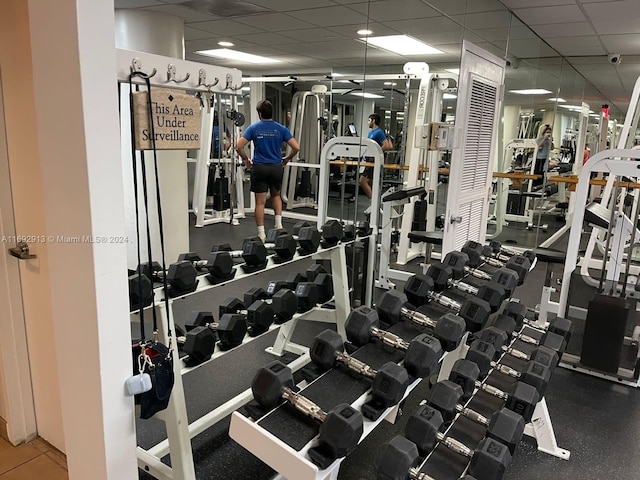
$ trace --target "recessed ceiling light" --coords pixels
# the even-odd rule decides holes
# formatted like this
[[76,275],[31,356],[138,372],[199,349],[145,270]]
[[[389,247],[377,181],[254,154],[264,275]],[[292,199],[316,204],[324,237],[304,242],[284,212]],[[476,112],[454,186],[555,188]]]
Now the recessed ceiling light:
[[219,44],[218,45],[225,47],[231,47],[235,45],[231,42],[225,41],[221,41],[217,43]]
[[242,91],[250,91],[251,89],[251,87],[249,86],[243,86],[242,89]]
[[257,64],[280,63],[280,61],[275,59],[260,56],[237,51],[228,49],[214,49],[212,50],[208,50],[196,51],[195,53],[207,56],[226,59],[235,60],[241,62]]
[[545,109],[540,109],[541,112],[545,112],[547,110]]
[[442,98],[445,99],[456,99],[457,97],[457,95],[448,93],[444,93]]
[[447,109],[453,109],[453,107],[452,106],[448,106]]
[[383,85],[396,86],[397,84],[396,82],[392,82],[388,81],[383,83],[385,84]]
[[521,90],[510,90],[509,93],[519,94],[524,95],[537,95],[553,93],[551,91],[543,89],[523,89]]
[[366,29],[362,29],[355,32],[359,35],[364,36],[372,35],[373,33],[373,31]]
[[370,45],[398,54],[407,56],[414,55],[444,54],[445,53],[425,43],[406,35],[389,35],[391,36],[369,37],[361,41],[365,42]]
[[358,96],[366,98],[384,98],[384,96],[371,93],[367,92],[351,92],[350,95]]
[[453,74],[459,75],[460,71],[460,69],[458,68],[454,68],[450,69],[446,69],[444,70]]
[[562,98],[557,97],[557,98],[552,97],[552,98],[547,99],[550,101],[560,103],[566,103],[566,100]]

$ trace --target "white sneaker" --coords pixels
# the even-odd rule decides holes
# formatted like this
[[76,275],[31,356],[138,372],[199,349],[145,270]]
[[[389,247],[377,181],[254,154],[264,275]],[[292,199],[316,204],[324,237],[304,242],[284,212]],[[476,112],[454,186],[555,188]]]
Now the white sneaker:
[[266,235],[262,234],[257,236],[259,237],[260,241],[261,240],[263,244],[266,242]]
[[371,210],[371,206],[370,206],[366,208],[363,213],[366,215],[369,215]]
[[282,224],[278,225],[274,225],[276,226],[273,228],[278,229],[283,229],[283,228]]

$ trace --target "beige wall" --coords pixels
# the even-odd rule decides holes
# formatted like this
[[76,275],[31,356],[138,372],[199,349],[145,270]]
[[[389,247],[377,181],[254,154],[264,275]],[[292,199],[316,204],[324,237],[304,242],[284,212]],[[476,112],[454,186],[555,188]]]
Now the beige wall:
[[[43,235],[45,231],[44,205],[36,123],[36,106],[34,101],[28,12],[27,3],[21,0],[3,0],[0,9],[0,64],[2,68],[7,140],[16,229],[17,235]],[[58,376],[54,363],[56,356],[51,305],[51,292],[49,284],[48,253],[46,243],[31,244],[38,257],[35,261],[20,262],[20,272],[22,283],[24,311],[28,341],[38,434],[60,450],[65,451]]]

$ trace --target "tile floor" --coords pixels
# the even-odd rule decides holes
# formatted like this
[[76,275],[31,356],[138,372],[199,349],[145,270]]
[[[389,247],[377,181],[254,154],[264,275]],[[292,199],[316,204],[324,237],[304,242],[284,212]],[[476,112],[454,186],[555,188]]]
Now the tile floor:
[[64,455],[39,438],[16,447],[12,446],[9,442],[4,439],[0,438],[0,480],[31,480],[35,479],[58,480],[68,480],[66,461]]

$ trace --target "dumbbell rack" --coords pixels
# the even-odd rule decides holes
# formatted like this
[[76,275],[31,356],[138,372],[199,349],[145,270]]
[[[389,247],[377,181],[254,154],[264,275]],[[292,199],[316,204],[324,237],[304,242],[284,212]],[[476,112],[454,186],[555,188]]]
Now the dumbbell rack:
[[[167,345],[173,345],[174,384],[168,407],[153,417],[165,421],[167,439],[147,449],[137,446],[138,467],[160,480],[196,480],[191,444],[191,439],[215,424],[252,399],[251,389],[247,389],[190,424],[188,420],[182,375],[193,371],[203,365],[221,357],[230,351],[216,351],[209,360],[195,367],[185,367],[177,352],[175,334],[170,339],[166,328],[169,324],[171,331],[176,332],[173,315],[168,316],[166,311],[163,287],[154,289],[154,303],[146,308],[157,308],[160,318],[158,336],[159,341]],[[274,345],[266,350],[270,353],[281,357],[286,351],[300,356],[288,365],[294,372],[309,362],[308,348],[290,341],[299,320],[305,318],[309,320],[336,323],[338,332],[345,336],[344,323],[350,308],[347,279],[345,247],[349,242],[341,242],[337,245],[306,255],[296,254],[290,261],[275,263],[272,256],[268,257],[268,266],[257,273],[308,258],[331,260],[335,310],[313,308],[310,312],[295,315],[293,319],[281,325],[273,325],[269,330],[280,329]],[[197,293],[206,291],[254,275],[245,273],[236,265],[236,275],[233,279],[215,284],[206,283],[201,281],[195,291],[169,299],[169,309],[175,301]],[[161,458],[171,453],[171,466],[164,464]],[[243,344],[262,336],[254,337],[246,336]],[[197,278],[203,281],[206,276],[202,275]]]
[[[539,452],[540,451],[562,459],[568,460],[570,456],[570,451],[559,447],[556,440],[555,434],[549,412],[545,397],[543,397],[536,406],[532,417],[532,421],[525,426],[524,434],[536,440]],[[449,355],[443,360],[441,369],[437,380],[440,381],[448,379],[453,365],[455,361],[461,358],[465,358],[468,350],[468,345],[464,345],[459,349],[455,351],[460,355]],[[524,325],[523,330],[529,329],[528,335],[534,336],[536,331]]]
[[[326,468],[322,469],[309,460],[307,453],[316,443],[316,439],[309,441],[302,449],[297,450],[278,437],[261,426],[261,422],[274,412],[273,410],[260,419],[254,421],[237,412],[232,413],[229,434],[233,439],[250,452],[279,473],[275,480],[337,480],[340,466],[344,458],[339,458]],[[361,440],[371,433],[383,420],[394,424],[400,408],[396,405],[386,409],[377,420],[364,419],[364,431]],[[359,411],[368,398],[368,391],[356,399],[350,404]],[[467,338],[466,333],[458,349],[444,354],[440,361],[450,355],[459,357],[459,351],[465,345]],[[408,386],[403,401],[422,380],[418,378]],[[403,337],[406,336],[393,329],[402,328],[401,324],[388,329]],[[310,384],[298,386],[306,388],[322,378],[320,377]],[[300,393],[305,394],[304,390]]]

